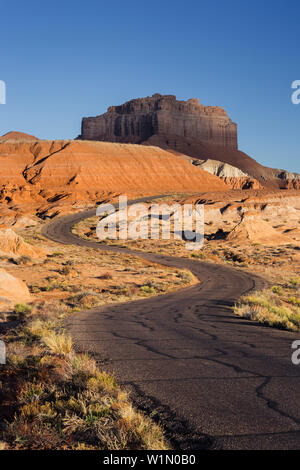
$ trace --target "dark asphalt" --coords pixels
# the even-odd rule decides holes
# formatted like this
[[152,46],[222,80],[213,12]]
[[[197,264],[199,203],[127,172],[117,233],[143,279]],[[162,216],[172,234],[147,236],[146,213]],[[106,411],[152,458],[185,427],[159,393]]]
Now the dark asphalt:
[[120,383],[131,389],[136,403],[143,409],[156,412],[164,425],[168,436],[177,448],[210,449],[300,449],[300,367],[291,363],[291,343],[300,335],[264,327],[234,316],[230,307],[240,295],[254,288],[263,287],[263,281],[255,275],[233,268],[191,260],[144,253],[108,246],[103,247],[96,243],[81,239],[71,233],[72,226],[80,220],[96,214],[94,209],[77,214],[56,219],[42,229],[44,235],[57,242],[133,254],[164,265],[190,269],[199,279],[201,283],[174,293],[133,302],[112,305],[72,314],[67,325],[78,348],[95,353],[105,361],[105,369],[113,372]]

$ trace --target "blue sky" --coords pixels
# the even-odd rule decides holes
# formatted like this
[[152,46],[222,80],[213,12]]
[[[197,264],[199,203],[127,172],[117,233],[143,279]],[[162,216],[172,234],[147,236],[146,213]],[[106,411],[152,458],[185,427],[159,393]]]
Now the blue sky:
[[263,164],[300,172],[299,132],[300,126],[300,106],[291,103],[291,83],[300,78],[299,41],[300,4],[298,0],[250,0],[180,1],[174,0],[130,1],[55,1],[13,1],[1,3],[1,21],[0,36],[1,44],[0,77],[7,84],[7,105],[0,105],[0,135],[13,129],[31,133],[41,138],[73,138],[80,133],[81,117],[104,113],[108,106],[118,104],[133,98],[151,95],[156,92],[176,95],[179,100],[197,96],[202,104],[223,106],[233,121],[238,122],[239,147]]

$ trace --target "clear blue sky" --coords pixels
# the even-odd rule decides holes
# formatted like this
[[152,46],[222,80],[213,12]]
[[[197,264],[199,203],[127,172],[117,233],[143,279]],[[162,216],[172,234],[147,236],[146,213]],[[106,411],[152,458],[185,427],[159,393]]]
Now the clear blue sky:
[[264,164],[300,172],[299,132],[300,126],[300,105],[291,104],[291,82],[300,78],[299,36],[300,6],[299,0],[215,0],[210,2],[198,0],[106,1],[97,0],[73,1],[12,0],[1,3],[1,25],[0,32],[1,46],[0,79],[7,83],[7,105],[0,105],[0,134],[13,129],[31,133],[43,139],[72,138],[80,133],[81,117],[102,114],[109,105],[120,104],[129,99],[151,95],[156,92],[176,95],[180,100],[197,96],[202,104],[223,106],[238,125],[239,147]]

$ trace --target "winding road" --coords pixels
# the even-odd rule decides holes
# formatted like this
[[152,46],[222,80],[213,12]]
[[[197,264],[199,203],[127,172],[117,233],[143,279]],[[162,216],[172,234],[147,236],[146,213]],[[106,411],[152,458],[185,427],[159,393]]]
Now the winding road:
[[300,449],[300,367],[291,363],[291,344],[299,335],[265,327],[234,316],[231,307],[234,301],[242,294],[254,288],[261,288],[264,282],[255,275],[235,268],[188,259],[170,257],[152,253],[145,253],[112,246],[105,246],[78,237],[71,232],[73,225],[83,219],[96,215],[95,209],[56,219],[43,227],[43,235],[59,243],[87,246],[96,250],[117,251],[134,255],[153,262],[192,271],[200,280],[198,284],[169,294],[131,302],[99,307],[95,309],[74,313],[68,320],[67,326],[78,349],[93,352],[105,363],[105,369],[114,373],[119,383],[131,390],[135,403],[163,423],[167,435],[176,449]]

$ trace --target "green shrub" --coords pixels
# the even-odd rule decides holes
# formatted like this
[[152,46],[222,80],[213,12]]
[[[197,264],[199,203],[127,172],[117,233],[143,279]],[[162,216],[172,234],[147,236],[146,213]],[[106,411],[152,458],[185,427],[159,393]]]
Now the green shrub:
[[15,305],[14,310],[15,314],[16,314],[21,317],[24,316],[31,314],[32,308],[31,306],[24,303],[19,303]]
[[271,289],[273,293],[280,295],[282,295],[283,292],[282,287],[278,286],[273,286]]
[[300,277],[296,277],[290,280],[290,284],[293,286],[300,286]]
[[206,255],[204,253],[200,252],[201,253],[197,252],[192,252],[190,255],[190,257],[195,258],[202,259],[206,259]]
[[141,286],[140,289],[143,293],[148,294],[154,294],[155,292],[155,288],[151,286],[145,285],[143,286]]

